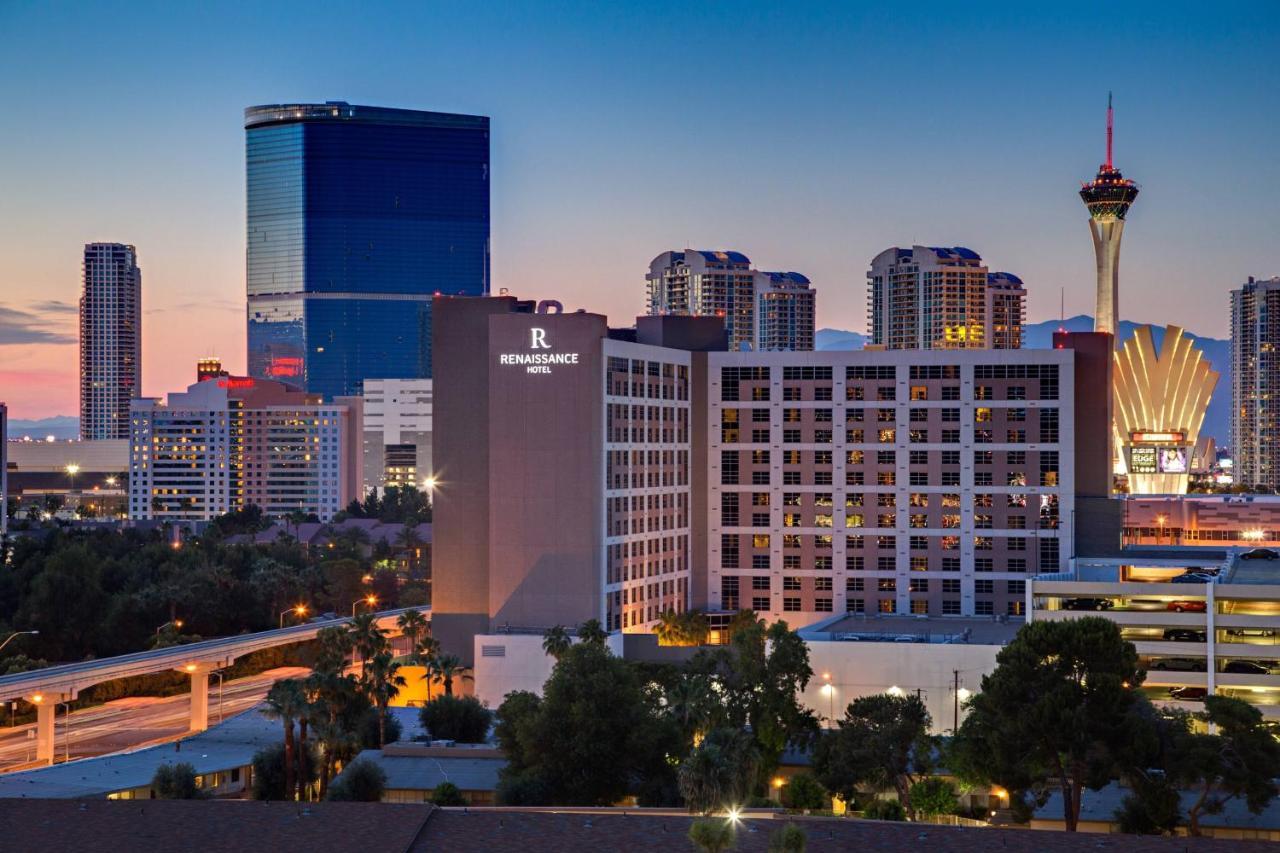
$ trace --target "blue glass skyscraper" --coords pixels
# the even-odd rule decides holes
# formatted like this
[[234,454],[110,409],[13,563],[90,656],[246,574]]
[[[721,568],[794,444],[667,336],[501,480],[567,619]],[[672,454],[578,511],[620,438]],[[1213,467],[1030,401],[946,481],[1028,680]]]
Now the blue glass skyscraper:
[[431,300],[435,294],[483,295],[489,288],[489,118],[483,117],[330,103],[255,106],[245,109],[247,145],[247,231],[248,363],[250,376],[279,379],[329,397],[359,393],[364,379],[431,377]]

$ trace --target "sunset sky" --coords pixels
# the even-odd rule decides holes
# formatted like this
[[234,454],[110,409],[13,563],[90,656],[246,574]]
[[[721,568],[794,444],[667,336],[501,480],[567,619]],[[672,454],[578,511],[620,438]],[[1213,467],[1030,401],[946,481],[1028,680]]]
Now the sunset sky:
[[0,77],[5,113],[0,140],[0,396],[19,419],[77,412],[75,321],[82,243],[108,239],[138,246],[144,289],[144,393],[157,396],[192,382],[197,357],[217,353],[234,372],[244,369],[244,107],[251,104],[342,99],[353,103],[484,114],[492,117],[492,284],[528,298],[554,298],[625,322],[641,310],[647,264],[660,251],[684,247],[740,249],[761,268],[803,271],[817,287],[819,327],[865,329],[865,270],[873,254],[894,244],[966,245],[1025,280],[1031,321],[1057,317],[1063,288],[1067,314],[1093,311],[1093,252],[1078,189],[1103,160],[1105,97],[1116,92],[1116,164],[1143,188],[1125,230],[1120,313],[1127,319],[1179,323],[1203,335],[1226,336],[1228,291],[1249,276],[1280,276],[1280,61],[1280,4],[1181,4],[1054,4],[945,4],[671,3],[99,3],[79,5],[0,0]]

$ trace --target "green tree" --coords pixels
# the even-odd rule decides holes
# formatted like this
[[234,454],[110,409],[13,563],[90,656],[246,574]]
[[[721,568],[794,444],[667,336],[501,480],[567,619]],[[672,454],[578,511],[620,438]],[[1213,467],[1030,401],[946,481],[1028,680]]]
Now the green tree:
[[571,636],[565,627],[561,625],[557,625],[544,632],[542,647],[545,653],[558,661],[571,646],[572,642]]
[[334,782],[327,792],[327,800],[335,801],[380,802],[385,792],[387,779],[383,769],[370,760],[362,758],[352,762]]
[[436,787],[432,792],[430,799],[431,803],[440,807],[461,807],[469,804],[459,788],[451,782],[445,781]]
[[1016,793],[1047,783],[1059,786],[1063,797],[1065,825],[1068,831],[1076,831],[1083,788],[1097,790],[1110,781],[1117,769],[1118,758],[1133,738],[1135,689],[1143,679],[1133,645],[1121,638],[1117,624],[1101,617],[1035,622],[1024,626],[1013,640],[998,653],[996,669],[982,679],[981,691],[970,700],[969,713],[952,744],[947,763],[967,782],[998,783]]
[[690,826],[688,837],[697,849],[706,853],[722,853],[731,849],[735,842],[735,835],[733,827],[729,820],[708,818],[694,821]]
[[934,743],[928,732],[932,720],[922,700],[916,695],[899,696],[880,694],[858,698],[850,703],[836,730],[827,734],[818,741],[813,760],[814,773],[824,786],[850,802],[860,787],[869,787],[875,791],[894,790],[906,810],[911,811],[910,791],[917,775],[929,768]]
[[745,803],[755,782],[760,759],[759,751],[750,734],[741,730],[715,729],[709,733],[681,764],[678,775],[680,792],[691,812],[708,814],[741,806]]
[[577,627],[577,635],[583,643],[593,644],[602,646],[607,642],[608,634],[601,624],[598,619],[593,618],[585,621]]
[[268,717],[280,720],[284,729],[283,750],[284,789],[292,799],[296,786],[296,777],[297,759],[294,729],[295,721],[307,713],[308,704],[304,689],[299,680],[289,679],[276,682],[270,689],[267,695],[263,712]]
[[790,778],[781,790],[781,801],[786,808],[805,810],[831,810],[831,797],[820,782],[812,775],[808,773],[800,773]]
[[915,782],[910,788],[910,801],[912,809],[919,815],[930,816],[955,814],[958,807],[958,799],[954,786],[949,782],[943,779],[932,777]]
[[366,693],[376,708],[378,723],[378,745],[380,749],[386,742],[386,725],[389,703],[399,695],[400,689],[408,682],[399,672],[401,664],[395,661],[389,650],[382,650],[369,659],[364,668],[364,684]]
[[151,782],[151,788],[155,798],[168,800],[179,799],[187,800],[207,798],[208,794],[199,787],[195,768],[189,763],[184,762],[176,764],[163,764],[157,767]]
[[[434,676],[441,681],[446,696],[453,696],[453,684],[455,679],[471,680],[471,667],[464,665],[458,656],[450,654],[438,656],[434,660]],[[428,671],[428,678],[432,677],[431,667]]]
[[411,649],[418,649],[423,640],[427,638],[430,626],[428,619],[420,610],[410,609],[401,614],[397,619],[397,625],[402,635],[408,639]]
[[360,657],[362,663],[371,659],[388,648],[387,631],[379,626],[377,614],[369,613],[362,613],[351,619],[347,626],[351,636],[352,646]]
[[421,725],[428,731],[433,739],[451,740],[461,743],[481,743],[486,740],[493,714],[476,698],[445,695],[425,703],[419,712]]

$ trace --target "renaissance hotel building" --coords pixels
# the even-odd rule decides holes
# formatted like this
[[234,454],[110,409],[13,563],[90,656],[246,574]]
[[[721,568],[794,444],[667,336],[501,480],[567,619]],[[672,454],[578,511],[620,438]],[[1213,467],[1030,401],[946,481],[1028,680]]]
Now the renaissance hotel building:
[[721,318],[651,315],[629,329],[611,329],[601,314],[546,312],[510,297],[453,298],[435,300],[435,515],[433,630],[446,646],[469,658],[477,633],[537,630],[598,618],[610,631],[649,632],[664,611],[702,608],[712,615],[747,609],[800,626],[840,613],[1021,616],[1028,577],[1067,569],[1083,518],[1093,527],[1093,508],[1108,503],[1111,413],[1109,389],[1112,337],[1094,333],[1059,334],[1054,349],[729,352]]

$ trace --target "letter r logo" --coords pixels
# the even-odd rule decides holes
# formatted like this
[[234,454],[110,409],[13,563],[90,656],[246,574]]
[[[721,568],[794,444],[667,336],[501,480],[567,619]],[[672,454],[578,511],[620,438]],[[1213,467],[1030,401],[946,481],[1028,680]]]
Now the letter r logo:
[[535,327],[530,329],[531,335],[531,349],[549,349],[550,345],[546,341],[546,331],[542,328]]

